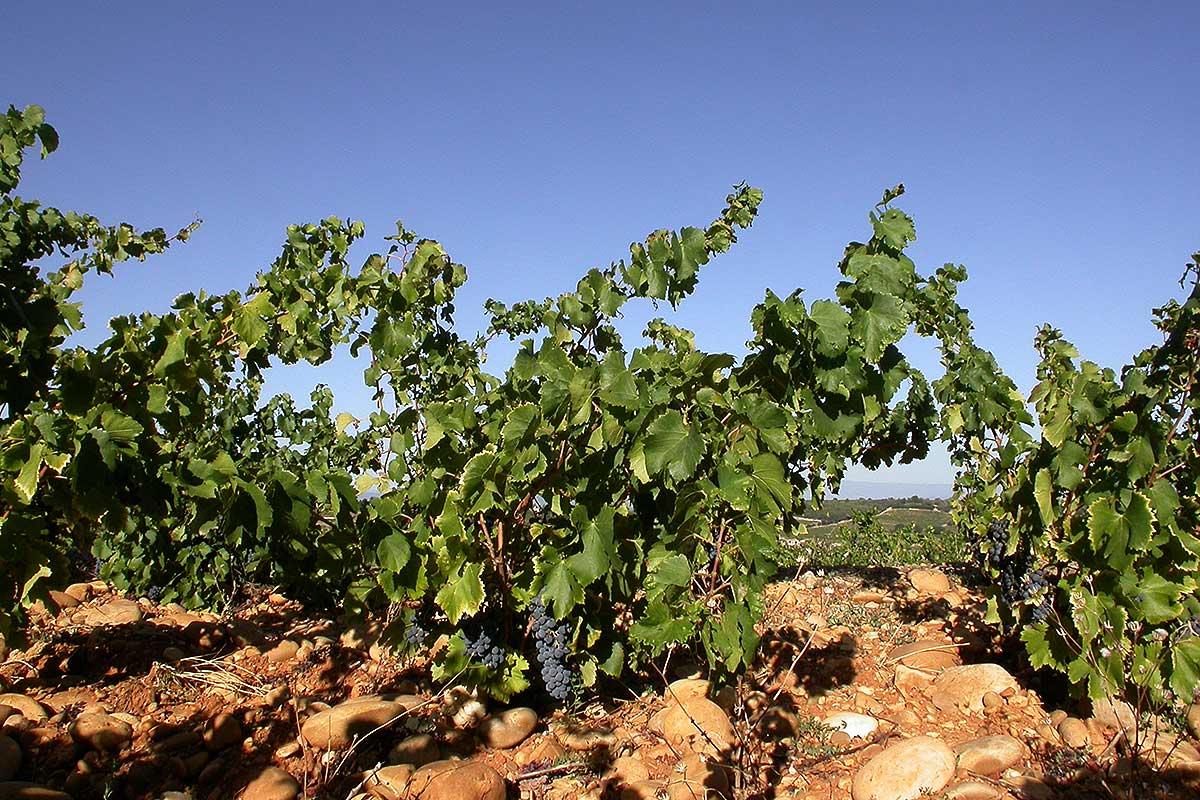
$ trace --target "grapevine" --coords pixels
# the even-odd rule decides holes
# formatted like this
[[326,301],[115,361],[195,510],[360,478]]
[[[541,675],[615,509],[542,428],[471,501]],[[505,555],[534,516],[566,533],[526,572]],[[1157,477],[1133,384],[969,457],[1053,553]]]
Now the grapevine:
[[[978,540],[982,568],[997,580],[989,615],[1021,635],[1034,663],[1061,669],[1093,695],[1125,690],[1124,669],[1155,673],[1159,690],[1187,697],[1200,681],[1197,576],[1200,572],[1199,261],[1184,274],[1189,296],[1155,311],[1164,339],[1117,372],[1086,361],[1049,326],[1038,333],[1039,385],[1027,399],[972,336],[971,319],[956,297],[966,269],[949,264],[924,277],[904,251],[917,236],[911,218],[893,206],[904,187],[891,188],[869,214],[869,236],[845,249],[833,298],[767,292],[753,312],[745,357],[702,351],[694,334],[658,317],[628,343],[616,324],[631,303],[673,311],[695,291],[701,275],[753,225],[763,192],[738,184],[707,223],[649,233],[617,261],[584,271],[574,289],[551,298],[486,302],[487,329],[472,335],[455,328],[456,295],[469,276],[441,244],[398,225],[382,249],[355,266],[348,255],[366,227],[337,217],[288,227],[278,257],[240,292],[182,294],[169,312],[111,319],[111,334],[92,349],[66,345],[85,320],[74,296],[87,276],[106,275],[189,240],[195,222],[171,235],[43,206],[16,196],[27,149],[53,154],[60,142],[35,105],[0,117],[0,498],[0,633],[8,634],[34,600],[72,580],[72,560],[88,552],[115,587],[197,607],[217,605],[247,582],[275,583],[307,602],[368,611],[397,602],[426,610],[406,621],[404,639],[414,649],[443,634],[453,642],[435,655],[435,678],[465,675],[502,700],[528,688],[530,665],[513,635],[526,608],[542,683],[556,701],[676,648],[690,649],[717,673],[743,672],[755,660],[764,586],[777,574],[778,540],[804,534],[798,518],[838,487],[849,465],[879,466],[923,458],[935,439],[948,442],[956,468],[955,520]],[[332,389],[316,386],[306,401],[261,394],[267,367],[327,362],[343,346],[362,357],[375,408],[362,419],[337,410]],[[911,331],[938,342],[944,373],[930,382],[899,349]],[[497,337],[514,341],[517,355],[500,375],[485,371],[485,351]]]

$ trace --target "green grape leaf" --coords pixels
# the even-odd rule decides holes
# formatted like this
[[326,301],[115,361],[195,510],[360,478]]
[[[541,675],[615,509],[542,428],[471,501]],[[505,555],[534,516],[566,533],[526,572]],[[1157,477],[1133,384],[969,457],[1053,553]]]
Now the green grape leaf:
[[578,603],[582,602],[584,595],[583,590],[566,561],[560,560],[550,568],[544,581],[541,594],[556,619],[563,619]]
[[827,356],[835,356],[845,352],[848,344],[850,315],[843,307],[829,300],[818,300],[812,304],[809,314],[815,326],[817,337],[817,352]]
[[438,605],[446,614],[451,625],[457,625],[460,619],[474,615],[482,605],[484,593],[481,577],[482,565],[478,563],[466,563],[455,575],[451,576],[445,585],[436,593],[435,598]]
[[1183,587],[1169,581],[1157,574],[1148,571],[1138,576],[1127,573],[1123,574],[1120,581],[1123,592],[1130,601],[1131,617],[1151,625],[1156,625],[1176,619],[1184,609],[1178,602],[1183,593]]
[[19,498],[26,504],[32,502],[36,489],[45,451],[45,444],[37,443],[30,448],[30,452],[14,483]]
[[904,249],[908,244],[916,239],[915,228],[912,219],[902,212],[896,209],[888,209],[879,215],[871,214],[872,222],[876,236],[883,240],[887,245],[898,250]]
[[1124,512],[1118,511],[1114,497],[1103,497],[1093,502],[1088,508],[1088,527],[1091,545],[1103,554],[1110,566],[1122,572],[1133,563],[1134,554],[1143,550],[1149,545],[1153,531],[1153,520],[1148,502],[1144,494],[1134,492]]
[[678,411],[668,410],[651,422],[644,440],[645,466],[649,475],[656,475],[666,471],[677,480],[684,480],[694,472],[704,453],[704,442],[700,435],[687,425]]
[[605,506],[595,517],[588,521],[582,533],[583,550],[569,557],[567,562],[570,569],[582,587],[586,587],[608,572],[614,551],[614,536],[613,529],[614,509],[610,506]]
[[865,357],[871,361],[879,360],[887,346],[899,340],[905,332],[908,322],[901,299],[891,295],[877,294],[872,295],[868,306],[858,309],[853,316],[851,326],[854,333],[863,342]]
[[101,415],[101,426],[111,440],[120,443],[128,443],[134,441],[143,431],[142,425],[130,417],[115,410],[104,410]]
[[166,346],[162,355],[153,367],[153,372],[157,375],[163,375],[171,366],[182,361],[186,358],[186,337],[184,331],[177,331],[168,336]]
[[681,608],[662,602],[651,602],[643,616],[630,629],[631,636],[659,650],[670,644],[686,641],[696,633],[695,620],[696,610],[693,604]]
[[411,547],[407,539],[400,532],[393,532],[381,540],[377,548],[377,555],[381,567],[396,573],[401,572],[410,559],[411,553]]
[[525,403],[514,408],[508,414],[501,434],[504,452],[511,454],[519,447],[536,431],[541,419],[541,415],[537,406],[531,403]]
[[1175,643],[1171,650],[1171,666],[1170,687],[1178,697],[1192,697],[1193,693],[1200,684],[1200,638],[1192,636]]

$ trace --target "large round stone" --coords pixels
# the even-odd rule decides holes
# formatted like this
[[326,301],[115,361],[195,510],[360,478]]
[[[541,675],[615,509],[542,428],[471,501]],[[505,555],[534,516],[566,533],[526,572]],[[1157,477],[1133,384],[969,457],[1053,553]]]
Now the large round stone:
[[487,717],[480,723],[478,731],[480,736],[489,747],[497,749],[507,749],[515,746],[524,740],[531,734],[538,723],[538,714],[532,708],[518,707]]
[[681,704],[674,704],[668,708],[662,719],[663,735],[672,746],[688,752],[715,756],[731,748],[735,740],[734,730],[727,714],[713,702],[699,697],[694,697]]
[[130,624],[141,621],[144,613],[135,601],[117,598],[103,605],[85,610],[81,620],[82,624],[95,627]]
[[365,736],[379,728],[386,726],[406,713],[405,704],[386,700],[378,696],[366,696],[346,701],[310,717],[301,725],[301,734],[310,745],[320,749],[344,749],[357,739]]
[[868,761],[855,775],[851,793],[853,800],[911,800],[940,791],[954,775],[956,766],[954,754],[944,742],[928,737],[917,737],[901,741],[888,747]]
[[1064,743],[1071,748],[1083,750],[1090,746],[1090,730],[1084,721],[1074,717],[1067,717],[1060,722],[1057,729]]
[[384,800],[399,800],[405,795],[407,785],[414,772],[413,767],[408,764],[399,764],[380,768],[372,771],[369,775],[364,785],[370,796],[380,798]]
[[958,764],[960,768],[972,773],[985,776],[996,775],[1021,761],[1027,755],[1024,744],[1013,737],[1005,735],[992,735],[973,740],[959,745],[955,748],[958,758]]
[[[1132,705],[1124,701],[1105,698],[1093,702],[1093,718],[1106,727],[1127,731],[1133,731],[1137,726],[1137,714]],[[1,697],[0,703],[5,702]]]
[[505,800],[507,793],[506,785],[502,776],[493,768],[484,764],[475,762],[463,762],[436,773],[416,796],[423,800]]
[[71,724],[69,730],[73,738],[78,742],[86,744],[96,750],[103,751],[117,751],[133,739],[133,728],[129,723],[105,713],[94,713],[92,714],[80,714]]
[[206,722],[202,735],[202,739],[208,751],[217,751],[241,742],[243,738],[243,732],[240,723],[236,717],[228,713],[221,713]]
[[981,711],[984,707],[984,695],[990,692],[1000,695],[1017,690],[1019,686],[1015,678],[1000,665],[991,663],[983,663],[947,668],[936,677],[931,686],[932,701],[940,709],[946,710],[956,707],[965,708],[972,711]]
[[0,705],[11,707],[27,719],[33,722],[44,722],[49,718],[45,708],[37,701],[22,694],[9,693],[0,695]]
[[939,594],[950,590],[951,586],[948,578],[941,570],[933,569],[913,569],[908,576],[910,582],[917,591],[926,594]]
[[440,748],[435,738],[428,734],[417,734],[406,738],[394,745],[389,751],[388,760],[390,765],[408,765],[415,769],[442,758]]
[[943,641],[925,639],[894,647],[889,654],[889,658],[911,668],[935,671],[959,665],[961,663],[955,646]]
[[265,767],[255,775],[238,796],[239,800],[293,800],[300,794],[301,786],[287,771],[274,767]]

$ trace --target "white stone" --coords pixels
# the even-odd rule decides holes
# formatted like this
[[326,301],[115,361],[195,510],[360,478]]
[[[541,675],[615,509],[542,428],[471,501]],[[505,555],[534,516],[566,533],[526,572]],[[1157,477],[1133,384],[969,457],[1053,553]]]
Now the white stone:
[[867,738],[878,729],[878,720],[871,716],[853,712],[839,712],[823,719],[823,725],[843,732],[852,738]]

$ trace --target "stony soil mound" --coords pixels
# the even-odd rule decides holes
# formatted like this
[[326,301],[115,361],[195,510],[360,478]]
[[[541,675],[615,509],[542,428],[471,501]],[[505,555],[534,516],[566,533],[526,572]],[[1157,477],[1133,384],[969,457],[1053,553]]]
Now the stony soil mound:
[[[872,800],[1151,797],[1200,797],[1200,705],[1180,720],[1144,719],[1140,730],[1132,708],[1117,703],[1050,709],[1033,689],[1038,679],[1005,656],[982,623],[980,598],[938,569],[908,572],[812,574],[770,586],[759,663],[737,686],[713,686],[693,664],[668,662],[664,678],[608,687],[607,701],[568,709],[501,707],[458,688],[433,685],[423,660],[400,657],[378,641],[379,627],[316,618],[282,596],[265,595],[223,617],[117,597],[102,583],[78,584],[53,595],[54,612],[44,609],[29,648],[9,653],[0,668],[0,799],[111,798],[182,800],[329,798],[418,798],[422,800],[787,798]],[[1131,770],[1134,743],[1148,765]]]

